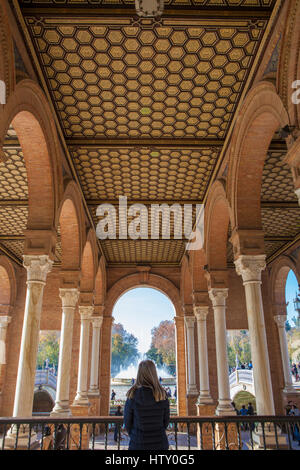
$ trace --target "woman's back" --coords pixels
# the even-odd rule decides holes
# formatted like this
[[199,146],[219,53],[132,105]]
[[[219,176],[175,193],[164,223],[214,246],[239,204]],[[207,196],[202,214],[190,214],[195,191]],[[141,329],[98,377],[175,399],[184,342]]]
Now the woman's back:
[[127,399],[124,411],[124,423],[130,437],[130,444],[129,449],[133,449],[140,450],[144,449],[157,450],[164,450],[168,449],[168,442],[165,430],[169,423],[169,403],[168,399],[159,401],[155,401],[151,388],[142,386],[136,390],[132,399]]

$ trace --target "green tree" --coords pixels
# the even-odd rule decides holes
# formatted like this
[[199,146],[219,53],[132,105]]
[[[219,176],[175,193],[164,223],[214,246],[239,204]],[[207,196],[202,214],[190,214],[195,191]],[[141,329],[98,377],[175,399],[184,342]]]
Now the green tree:
[[50,360],[49,361],[49,365],[53,365],[57,368],[58,364],[59,350],[59,333],[55,331],[44,331],[40,333],[40,337],[38,349],[37,360],[37,368],[42,368],[45,364],[46,359]]
[[113,325],[112,332],[112,350],[111,373],[112,377],[115,377],[121,370],[126,369],[131,365],[136,363],[138,360],[140,355],[137,348],[138,340],[135,336],[127,332],[124,328],[122,324],[118,323]]
[[147,358],[152,359],[158,367],[165,367],[169,373],[175,376],[176,372],[176,366],[175,343],[175,329],[174,322],[166,320],[167,321],[161,321],[159,325],[151,330],[152,338],[151,344],[150,348],[146,354]]

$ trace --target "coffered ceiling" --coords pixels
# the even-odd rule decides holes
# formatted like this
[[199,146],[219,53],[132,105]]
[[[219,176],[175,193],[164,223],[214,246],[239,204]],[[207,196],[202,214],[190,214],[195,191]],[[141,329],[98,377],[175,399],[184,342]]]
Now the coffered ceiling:
[[[202,203],[213,180],[241,97],[248,89],[259,58],[259,50],[264,46],[270,18],[276,2],[272,0],[166,0],[164,14],[160,20],[141,20],[135,15],[134,0],[15,0],[15,11],[23,30],[25,40],[40,78],[53,105],[71,166],[80,185],[92,220],[97,226],[96,206],[104,202],[116,205],[120,196],[127,196],[129,203]],[[269,257],[299,233],[299,219],[290,171],[282,162],[286,147],[280,143],[271,147],[265,164],[262,191],[262,214]],[[0,229],[2,235],[1,246],[20,260],[22,253],[22,230],[26,225],[28,195],[24,162],[14,131],[9,129],[5,150],[9,156],[6,165],[0,167],[0,208],[6,215]],[[99,241],[108,265],[145,263],[150,264],[179,265],[185,250],[185,240],[113,240]],[[282,228],[275,233],[272,226],[274,216]],[[56,255],[58,264],[61,256],[59,244]]]

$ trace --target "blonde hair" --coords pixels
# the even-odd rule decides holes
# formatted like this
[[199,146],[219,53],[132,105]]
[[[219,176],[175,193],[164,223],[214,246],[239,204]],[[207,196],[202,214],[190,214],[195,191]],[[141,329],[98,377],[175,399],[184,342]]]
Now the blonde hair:
[[144,360],[140,362],[138,369],[137,376],[135,383],[128,391],[126,396],[132,400],[137,389],[143,386],[151,389],[153,393],[154,398],[156,402],[167,399],[166,393],[164,389],[160,384],[158,378],[156,368],[154,362],[151,360]]

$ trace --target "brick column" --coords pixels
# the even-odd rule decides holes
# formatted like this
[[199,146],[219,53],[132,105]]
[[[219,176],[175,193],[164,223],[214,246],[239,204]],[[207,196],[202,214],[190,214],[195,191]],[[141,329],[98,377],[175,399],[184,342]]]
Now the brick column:
[[101,373],[100,384],[101,406],[101,416],[109,416],[110,396],[111,368],[111,333],[112,329],[113,317],[104,316],[103,319],[102,329],[101,350]]

